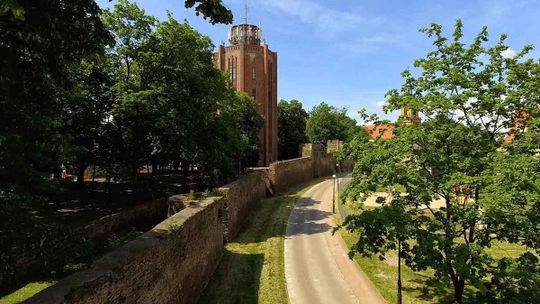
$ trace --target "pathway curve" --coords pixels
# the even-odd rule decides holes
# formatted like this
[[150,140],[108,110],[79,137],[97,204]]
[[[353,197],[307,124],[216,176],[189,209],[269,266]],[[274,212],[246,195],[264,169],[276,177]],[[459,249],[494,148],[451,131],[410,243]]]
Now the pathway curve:
[[290,216],[286,232],[285,247],[285,271],[289,302],[293,304],[333,304],[364,303],[377,304],[386,302],[369,279],[361,270],[356,263],[348,258],[348,250],[338,233],[332,235],[332,230],[335,225],[332,216],[332,180],[327,180],[316,185],[304,193],[297,203]]

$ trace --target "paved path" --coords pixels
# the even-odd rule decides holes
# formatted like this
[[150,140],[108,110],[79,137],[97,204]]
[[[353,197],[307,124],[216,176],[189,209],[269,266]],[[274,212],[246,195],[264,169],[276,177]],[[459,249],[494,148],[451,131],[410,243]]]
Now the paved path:
[[375,287],[354,261],[350,260],[347,255],[348,251],[342,239],[338,234],[332,235],[334,224],[332,216],[332,180],[327,180],[316,185],[307,191],[300,199],[291,214],[287,228],[285,243],[285,273],[290,304],[329,304],[368,303],[373,304],[386,303]]

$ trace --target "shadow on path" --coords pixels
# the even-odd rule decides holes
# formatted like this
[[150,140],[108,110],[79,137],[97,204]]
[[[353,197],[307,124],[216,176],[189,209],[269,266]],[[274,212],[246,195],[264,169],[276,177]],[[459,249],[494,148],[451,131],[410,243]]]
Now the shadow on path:
[[327,223],[322,221],[332,217],[332,212],[322,211],[317,209],[317,205],[321,204],[321,201],[306,197],[300,199],[296,207],[291,214],[289,221],[289,228],[287,232],[286,237],[297,235],[308,235],[322,233],[329,231],[334,228]]

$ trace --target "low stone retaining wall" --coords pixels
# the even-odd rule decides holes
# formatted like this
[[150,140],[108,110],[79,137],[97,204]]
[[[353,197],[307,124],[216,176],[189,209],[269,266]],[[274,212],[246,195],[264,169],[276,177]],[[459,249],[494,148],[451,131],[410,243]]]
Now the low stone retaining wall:
[[313,166],[311,158],[307,157],[293,159],[275,162],[270,164],[268,176],[275,193],[283,193],[288,189],[306,182],[313,178]]
[[223,237],[224,229],[222,222],[224,203],[220,197],[211,197],[205,199],[198,204],[189,206],[162,222],[146,233],[117,250],[110,253],[94,263],[92,269],[74,274],[29,299],[24,303],[142,303],[195,303],[218,265],[223,251]]
[[83,228],[85,230],[89,238],[96,239],[104,239],[115,233],[121,232],[131,227],[136,227],[148,225],[148,223],[155,223],[164,220],[167,216],[167,198],[161,198],[150,202],[136,206],[134,208],[124,211],[105,216],[94,221]]
[[253,210],[266,196],[266,184],[267,174],[263,171],[255,171],[235,181],[217,189],[218,193],[223,196],[226,210],[225,225],[225,239],[228,241],[235,237],[242,226],[246,221]]

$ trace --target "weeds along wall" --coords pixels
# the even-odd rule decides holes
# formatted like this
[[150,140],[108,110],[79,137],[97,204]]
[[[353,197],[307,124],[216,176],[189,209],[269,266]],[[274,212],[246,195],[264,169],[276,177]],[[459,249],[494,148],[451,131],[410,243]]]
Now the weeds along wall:
[[224,232],[223,221],[224,203],[222,197],[211,197],[184,209],[162,222],[146,233],[125,245],[121,248],[106,255],[95,263],[91,269],[74,274],[29,299],[26,303],[142,303],[192,303],[196,302],[218,265],[223,252],[223,236]]

